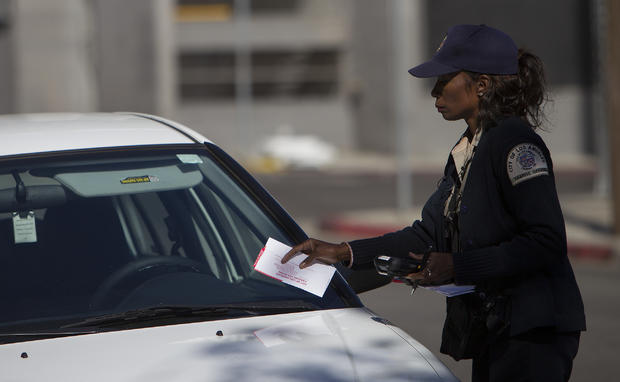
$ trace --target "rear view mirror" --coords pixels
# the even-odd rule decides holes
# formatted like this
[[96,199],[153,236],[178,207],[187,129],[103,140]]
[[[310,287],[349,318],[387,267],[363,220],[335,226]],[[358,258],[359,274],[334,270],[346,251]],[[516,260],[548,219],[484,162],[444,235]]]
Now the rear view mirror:
[[25,198],[18,201],[15,187],[13,188],[0,190],[0,212],[8,212],[25,211],[50,207],[65,204],[67,200],[67,196],[64,188],[59,185],[34,185],[25,187]]

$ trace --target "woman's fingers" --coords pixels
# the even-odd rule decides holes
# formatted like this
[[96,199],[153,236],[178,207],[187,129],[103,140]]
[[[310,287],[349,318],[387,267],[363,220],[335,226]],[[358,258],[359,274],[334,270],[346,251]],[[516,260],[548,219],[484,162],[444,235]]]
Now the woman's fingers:
[[[428,266],[427,266],[418,272],[412,273],[407,276],[407,278],[414,280],[418,280],[419,281],[424,280],[427,278],[427,274],[426,270],[428,269]],[[419,261],[423,261],[424,255],[422,254],[417,254],[410,252],[409,251],[409,256]]]
[[311,256],[307,256],[306,259],[301,262],[299,266],[301,269],[305,268],[309,266],[313,263],[314,259],[315,258]]
[[420,261],[423,260],[424,256],[423,254],[417,254],[410,252],[409,251],[409,256],[415,259]]
[[451,253],[432,253],[429,262],[429,271],[432,271],[433,274],[429,277],[432,283],[439,285],[440,284],[444,284],[450,281],[454,278],[454,271],[453,258]]
[[431,282],[430,278],[432,273],[430,272],[429,268],[424,268],[422,271],[410,274],[406,277],[412,280],[425,281]]
[[[444,253],[432,252],[424,268],[419,272],[408,275],[408,278],[419,281],[423,285],[440,285],[449,282],[454,276],[454,272],[452,258],[452,254],[448,253]],[[423,255],[419,255],[410,253],[410,256],[418,260],[422,260]]]
[[346,244],[334,244],[325,242],[311,238],[295,246],[281,259],[281,263],[286,263],[298,253],[301,252],[308,256],[300,263],[300,268],[304,268],[310,266],[315,261],[319,261],[326,264],[334,264],[346,260],[350,260],[350,253]]
[[285,263],[295,256],[298,252],[302,252],[308,254],[312,251],[313,246],[312,245],[312,240],[314,239],[309,239],[295,246],[281,259],[281,263]]

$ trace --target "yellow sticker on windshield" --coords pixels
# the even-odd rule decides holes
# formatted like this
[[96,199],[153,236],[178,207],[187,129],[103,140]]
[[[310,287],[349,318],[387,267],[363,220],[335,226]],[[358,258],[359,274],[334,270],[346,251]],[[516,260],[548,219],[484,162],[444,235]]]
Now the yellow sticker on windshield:
[[119,180],[121,184],[129,184],[144,183],[159,182],[159,178],[155,176],[144,175],[144,176],[127,177],[127,178]]

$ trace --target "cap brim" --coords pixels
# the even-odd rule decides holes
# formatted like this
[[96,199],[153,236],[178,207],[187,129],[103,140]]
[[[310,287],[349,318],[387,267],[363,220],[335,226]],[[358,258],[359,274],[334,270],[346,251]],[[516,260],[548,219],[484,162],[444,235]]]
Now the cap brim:
[[421,78],[436,77],[444,74],[453,73],[459,71],[460,69],[439,63],[439,62],[431,60],[414,67],[408,70],[408,71],[412,76]]

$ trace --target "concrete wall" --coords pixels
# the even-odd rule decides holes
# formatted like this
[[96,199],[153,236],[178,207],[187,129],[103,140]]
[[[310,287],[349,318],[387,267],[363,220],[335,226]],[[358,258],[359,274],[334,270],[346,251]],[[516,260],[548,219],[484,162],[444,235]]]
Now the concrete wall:
[[[465,128],[464,123],[446,123],[435,110],[430,92],[433,81],[414,79],[405,72],[395,74],[391,1],[359,0],[303,0],[293,13],[255,15],[247,25],[247,44],[254,49],[299,49],[335,46],[340,52],[340,88],[336,95],[321,99],[253,100],[242,114],[233,101],[182,102],[178,99],[177,78],[177,53],[182,51],[233,49],[240,37],[234,21],[174,23],[175,0],[14,0],[0,3],[0,14],[11,13],[8,29],[0,29],[0,112],[129,110],[160,114],[184,122],[224,145],[240,152],[250,152],[256,143],[287,125],[297,133],[318,135],[342,148],[393,153],[396,147],[395,120],[395,80],[400,77],[412,87],[409,102],[410,137],[406,140],[414,157],[444,159],[447,150]],[[542,133],[555,155],[592,152],[592,120],[590,31],[587,2],[583,0],[559,0],[543,2],[534,0],[478,0],[465,3],[445,0],[416,1],[412,9],[410,32],[411,66],[429,58],[451,25],[459,23],[486,23],[504,30],[513,36],[519,45],[525,45],[540,54],[547,67],[553,103],[549,104],[547,132]],[[245,126],[240,125],[240,114],[244,115]]]
[[13,71],[13,58],[11,34],[13,19],[12,11],[13,1],[4,1],[0,3],[0,113],[10,113],[13,109],[13,99],[14,85],[12,73]]
[[[200,101],[184,102],[177,98],[175,118],[197,130],[232,152],[245,155],[255,152],[260,141],[284,128],[297,134],[308,134],[317,135],[342,148],[354,147],[350,107],[347,89],[348,82],[343,80],[337,94],[322,99],[250,100],[250,104],[240,108],[233,100]],[[251,16],[244,29],[236,25],[234,17],[227,21],[213,22],[180,22],[176,24],[175,33],[176,48],[180,52],[221,51],[234,51],[238,41],[242,40],[250,50],[277,49],[296,51],[308,48],[335,48],[341,51],[340,69],[342,79],[349,75],[352,1],[306,0],[299,2],[299,7],[292,13]]]
[[254,105],[251,112],[252,120],[251,129],[236,126],[237,110],[234,103],[181,105],[177,111],[177,120],[198,131],[233,154],[243,157],[256,154],[259,150],[260,143],[268,137],[281,132],[291,132],[298,135],[315,135],[341,148],[350,148],[352,136],[350,128],[350,115],[344,102],[324,101],[317,100],[298,103],[282,101],[264,102],[259,105]]
[[132,111],[162,114],[169,117],[173,112],[174,53],[172,32],[173,14],[173,0],[94,0],[94,13],[96,27],[97,75],[99,103],[99,109],[103,111]]
[[388,23],[388,9],[384,2],[379,2],[372,0],[358,0],[354,9],[352,40],[353,64],[351,69],[355,73],[352,77],[351,94],[356,136],[356,143],[359,148],[376,151],[393,151],[395,141],[394,122],[391,104],[393,89],[390,82],[391,50],[390,37]]
[[[448,0],[427,1],[428,36],[427,55],[432,55],[450,26],[457,24],[486,24],[500,29],[511,35],[519,47],[527,48],[540,56],[545,66],[551,100],[547,108],[548,122],[545,126],[547,131],[541,133],[554,154],[584,153],[592,150],[591,138],[594,133],[591,110],[593,57],[589,6],[586,0],[558,0],[550,1],[528,0],[506,0],[499,2],[491,0],[480,0],[465,2],[456,2]],[[426,86],[430,91],[430,83]]]
[[[413,19],[423,24],[422,37],[411,36],[412,51],[419,57],[412,57],[411,67],[430,58],[450,27],[456,24],[486,24],[500,28],[510,34],[520,46],[528,47],[540,55],[547,68],[550,94],[553,101],[547,106],[548,122],[542,135],[555,153],[569,154],[587,152],[593,146],[587,142],[593,130],[591,120],[590,85],[592,55],[590,51],[590,29],[587,2],[578,0],[557,1],[515,0],[502,1],[482,0],[463,2],[444,0],[417,2],[424,4]],[[354,112],[356,137],[360,148],[374,151],[393,152],[395,145],[392,110],[393,106],[392,67],[390,2],[378,2],[370,0],[358,0],[355,9],[353,41],[355,59],[353,80],[359,90]],[[411,131],[410,145],[413,156],[442,157],[466,127],[464,123],[444,121],[434,108],[434,101],[430,95],[433,80],[415,79],[404,71],[402,81],[412,81],[413,94],[411,102]]]
[[94,75],[93,56],[93,34],[91,13],[87,2],[83,0],[17,0],[15,4],[11,35],[12,66],[10,71],[14,82],[12,111],[19,112],[72,111],[94,111],[97,107],[97,86]]
[[350,21],[351,0],[341,0],[336,2],[327,0],[305,0],[300,2],[300,8],[293,14],[258,15],[249,19],[247,29],[249,33],[243,36],[239,36],[239,29],[232,18],[226,21],[214,22],[182,22],[176,24],[176,45],[179,50],[206,49],[229,49],[235,46],[236,42],[241,38],[252,48],[302,48],[306,46],[314,47],[324,45],[331,46],[346,43],[350,38]]

